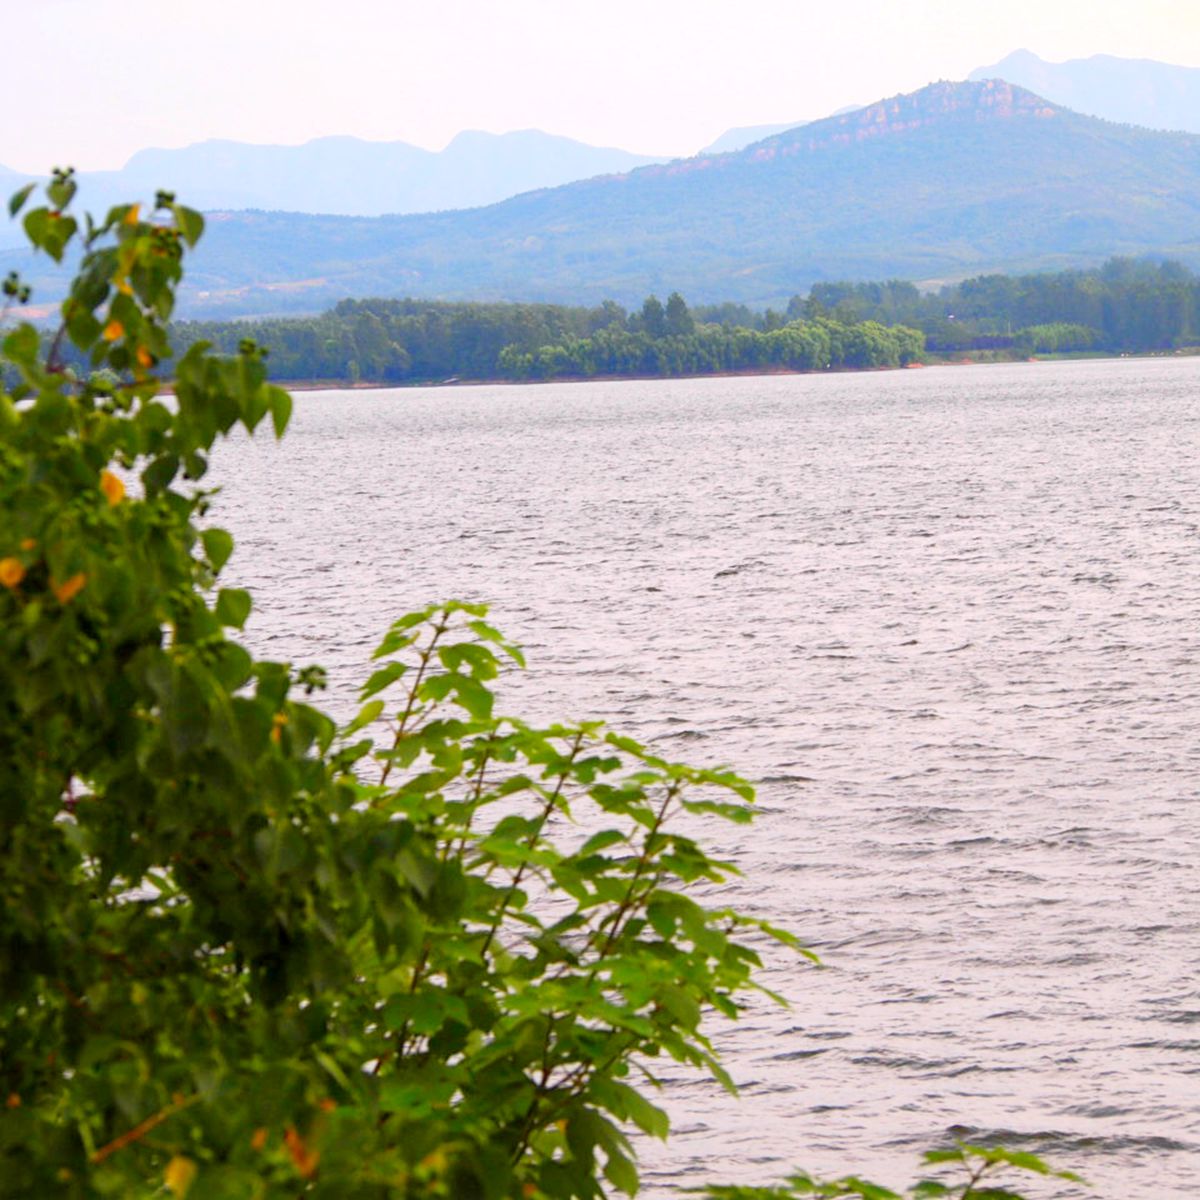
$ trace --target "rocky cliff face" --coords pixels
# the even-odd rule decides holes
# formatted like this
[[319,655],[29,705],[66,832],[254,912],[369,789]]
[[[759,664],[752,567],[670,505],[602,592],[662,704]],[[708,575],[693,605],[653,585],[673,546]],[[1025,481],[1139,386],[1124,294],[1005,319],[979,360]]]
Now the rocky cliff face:
[[999,79],[969,82],[936,82],[914,93],[896,96],[854,111],[804,125],[770,137],[734,153],[684,160],[644,170],[640,174],[678,175],[717,169],[746,162],[765,162],[833,147],[853,145],[880,138],[902,135],[930,125],[955,121],[1050,120],[1064,111],[1029,91]]
[[949,119],[966,118],[982,122],[1013,119],[1049,119],[1058,115],[1059,110],[1031,92],[1000,79],[966,83],[937,82],[917,92],[880,101],[855,112],[832,118],[766,140],[745,152],[757,159],[814,150],[827,146],[861,143],[870,139],[901,134]]

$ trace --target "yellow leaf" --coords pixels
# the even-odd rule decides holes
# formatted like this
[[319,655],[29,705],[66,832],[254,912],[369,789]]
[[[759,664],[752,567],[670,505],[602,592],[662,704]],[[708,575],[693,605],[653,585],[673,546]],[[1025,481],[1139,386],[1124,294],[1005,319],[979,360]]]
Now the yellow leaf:
[[0,585],[11,590],[16,588],[21,582],[25,575],[25,568],[19,559],[10,556],[0,559]]
[[168,1190],[176,1197],[182,1197],[186,1195],[192,1184],[197,1174],[197,1166],[192,1160],[184,1156],[176,1155],[168,1163],[164,1173],[164,1182]]
[[60,604],[65,605],[71,601],[85,586],[87,577],[85,573],[78,572],[62,583],[52,585],[54,594]]
[[285,1143],[292,1159],[299,1173],[306,1178],[311,1178],[315,1173],[321,1152],[309,1149],[301,1135],[291,1126],[285,1132]]
[[124,333],[124,327],[121,322],[114,318],[107,323],[102,332],[103,339],[110,342],[114,342],[122,337]]
[[121,479],[112,472],[106,469],[101,472],[100,486],[110,506],[114,506],[122,500],[125,494],[125,486]]

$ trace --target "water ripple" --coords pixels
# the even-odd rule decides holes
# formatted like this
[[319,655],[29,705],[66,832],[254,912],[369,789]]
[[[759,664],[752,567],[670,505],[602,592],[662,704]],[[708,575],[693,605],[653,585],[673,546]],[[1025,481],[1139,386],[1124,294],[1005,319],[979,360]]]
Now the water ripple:
[[906,1181],[918,1150],[951,1137],[996,1139],[1049,1154],[1115,1197],[1190,1195],[1200,1168],[1195,960],[1200,933],[1197,701],[1200,697],[1200,481],[1194,433],[1200,359],[1028,365],[881,374],[302,395],[284,445],[244,440],[219,459],[225,486],[216,513],[240,539],[229,573],[257,595],[249,634],[262,654],[329,666],[333,704],[348,712],[374,640],[397,613],[449,595],[487,599],[504,629],[525,644],[534,671],[508,681],[505,709],[542,717],[602,715],[692,761],[735,764],[760,782],[762,816],[752,830],[716,830],[721,854],[737,855],[746,873],[725,895],[793,927],[824,955],[821,971],[769,956],[765,983],[795,1000],[790,1012],[759,1002],[718,1040],[734,1075],[752,1092],[741,1106],[679,1069],[663,1071],[676,1137],[645,1150],[649,1196],[712,1179],[767,1182],[795,1165]]

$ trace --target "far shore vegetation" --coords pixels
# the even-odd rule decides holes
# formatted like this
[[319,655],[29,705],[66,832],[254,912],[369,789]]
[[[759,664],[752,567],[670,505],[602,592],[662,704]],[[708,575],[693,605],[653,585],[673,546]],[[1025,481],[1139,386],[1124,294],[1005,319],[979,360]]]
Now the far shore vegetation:
[[437,382],[652,377],[900,367],[926,361],[1010,361],[1037,357],[1088,356],[1172,352],[1200,346],[1200,277],[1176,262],[1114,258],[1095,270],[976,277],[924,292],[907,281],[818,283],[783,309],[759,311],[738,303],[689,306],[677,291],[663,302],[653,295],[631,312],[611,300],[594,307],[525,303],[448,302],[410,299],[345,300],[321,316],[177,323],[173,333],[181,348],[204,340],[229,353],[248,337],[269,348],[271,376],[296,383],[400,385]]
[[821,282],[780,309],[757,310],[741,303],[690,305],[675,291],[663,302],[653,295],[632,311],[611,300],[593,306],[511,302],[463,302],[416,299],[346,299],[322,315],[174,322],[171,335],[181,352],[201,341],[222,353],[234,353],[247,338],[266,349],[270,377],[300,388],[670,377],[884,369],[931,363],[1024,361],[1030,359],[1200,352],[1200,277],[1178,262],[1115,257],[1095,270],[1019,275],[985,274],[925,292],[909,281]]

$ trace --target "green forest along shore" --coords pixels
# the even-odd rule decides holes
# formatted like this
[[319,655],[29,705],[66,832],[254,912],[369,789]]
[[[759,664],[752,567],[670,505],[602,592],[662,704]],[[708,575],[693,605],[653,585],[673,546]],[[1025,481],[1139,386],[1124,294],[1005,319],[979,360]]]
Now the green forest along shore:
[[690,307],[677,292],[664,303],[652,296],[631,313],[611,300],[594,307],[525,303],[479,303],[384,299],[346,300],[318,317],[178,323],[173,331],[181,349],[201,339],[228,353],[247,337],[269,348],[271,376],[298,384],[348,385],[653,377],[899,367],[923,361],[1024,359],[1036,355],[1172,352],[1200,344],[1200,278],[1178,263],[1114,258],[1096,270],[977,277],[924,292],[908,281],[816,283],[806,296],[794,296],[785,311],[757,311],[736,303]]
[[677,291],[664,302],[651,295],[633,312],[610,300],[593,307],[516,302],[457,302],[410,299],[345,300],[321,315],[173,324],[172,335],[180,353],[201,340],[223,353],[234,353],[247,339],[267,349],[270,377],[298,388],[734,375],[893,368],[927,363],[1015,361],[1037,356],[1090,356],[1187,352],[1200,347],[1200,277],[1176,262],[1117,258],[1092,271],[981,276],[923,291],[908,281],[818,283],[781,310],[758,311],[738,303],[689,306]]

